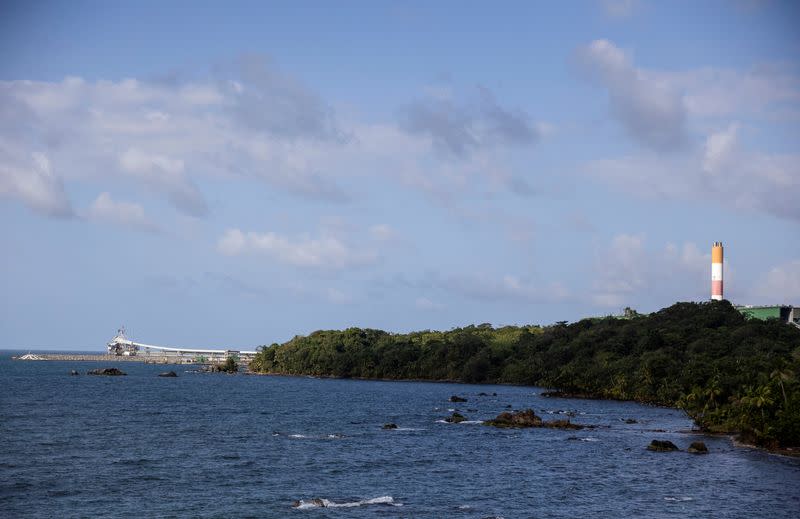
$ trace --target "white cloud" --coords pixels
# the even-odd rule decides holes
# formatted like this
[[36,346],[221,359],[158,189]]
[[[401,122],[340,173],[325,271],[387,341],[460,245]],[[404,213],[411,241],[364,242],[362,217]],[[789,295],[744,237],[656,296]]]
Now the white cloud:
[[280,262],[294,266],[324,269],[341,269],[372,264],[378,260],[377,252],[369,250],[358,250],[337,237],[331,236],[324,236],[313,238],[307,236],[291,239],[274,232],[259,233],[255,232],[243,232],[238,229],[228,229],[219,240],[217,248],[220,253],[231,256],[247,253],[257,253],[269,256]]
[[585,166],[588,174],[643,198],[656,199],[665,197],[691,200],[706,203],[711,201],[729,209],[756,211],[762,212],[786,219],[800,221],[800,158],[798,154],[767,154],[747,151],[741,144],[738,135],[738,126],[734,124],[721,132],[711,134],[708,138],[702,154],[693,154],[667,157],[657,154],[642,154],[618,158],[593,161]]
[[690,115],[705,118],[755,117],[773,120],[800,120],[800,110],[796,107],[800,99],[800,77],[794,64],[775,63],[758,65],[746,70],[706,67],[681,71],[648,70],[643,72],[647,77],[668,85],[673,89],[684,93],[684,103]]
[[121,154],[119,160],[122,171],[140,180],[145,184],[157,190],[165,192],[174,206],[191,216],[204,216],[208,211],[206,201],[195,184],[184,175],[184,161],[159,154],[149,154],[135,148],[130,148]]
[[800,304],[800,260],[792,260],[776,266],[770,269],[757,283],[755,293],[759,296],[763,298],[765,303],[770,304]]
[[386,224],[378,224],[370,227],[369,232],[370,236],[375,240],[380,241],[390,241],[396,238],[396,233],[392,227]]
[[247,244],[247,240],[244,233],[238,229],[228,229],[220,239],[217,244],[217,248],[219,252],[225,255],[232,256],[238,255],[245,251]]
[[157,154],[149,155],[135,148],[129,148],[120,157],[120,163],[123,169],[130,173],[149,176],[157,172],[158,175],[165,175],[169,177],[178,177],[182,175],[184,168],[184,162]]
[[612,114],[620,122],[631,137],[650,148],[661,151],[671,151],[682,147],[687,143],[686,108],[682,96],[670,83],[648,75],[641,70],[635,67],[627,54],[608,40],[595,40],[588,45],[579,49],[577,55],[579,64],[588,77],[598,82],[607,90]]
[[[302,162],[306,146],[343,146],[344,141],[332,111],[323,101],[297,80],[258,59],[245,60],[228,72],[239,77],[240,81],[151,82],[128,79],[120,81],[86,81],[80,78],[68,78],[60,82],[24,81],[0,81],[0,139],[13,140],[26,156],[47,148],[49,161],[65,181],[78,180],[104,184],[112,177],[126,179],[164,196],[180,211],[193,216],[202,216],[208,212],[207,203],[197,184],[201,177],[244,177],[257,178],[276,188],[304,196],[340,200],[344,198],[332,178],[322,175],[316,165]],[[39,210],[48,203],[26,198]],[[57,182],[49,181],[51,200],[58,187]],[[52,213],[66,212],[51,201]]]
[[[635,300],[641,301],[643,296],[649,296],[649,303],[668,304],[676,300],[704,299],[708,293],[709,279],[710,253],[702,253],[695,243],[689,242],[679,245],[668,243],[660,248],[648,248],[644,234],[622,234],[615,235],[609,244],[600,248],[596,256],[594,267],[595,273],[589,296],[592,302],[598,306],[618,308],[630,304]],[[726,268],[726,278],[730,269]]]
[[593,283],[593,292],[592,297],[596,304],[618,306],[622,301],[624,297],[635,293],[646,286],[649,265],[644,248],[644,235],[619,234],[613,238],[610,245],[597,258],[595,267],[598,272],[598,276]]
[[31,152],[27,153],[9,142],[3,140],[0,135],[0,195],[20,200],[31,209],[47,216],[65,218],[72,217],[74,213],[64,188],[61,178],[54,173],[49,158],[42,152]]
[[88,218],[95,221],[109,223],[116,225],[152,232],[159,232],[159,227],[146,216],[143,207],[134,203],[113,200],[109,193],[103,192],[93,202],[88,211]]
[[738,124],[731,124],[726,130],[709,135],[706,141],[704,150],[703,169],[706,173],[715,174],[719,172],[724,168],[731,164],[732,159],[737,146],[737,138]]
[[[358,194],[341,186],[353,178],[376,177],[428,194],[437,201],[451,200],[468,191],[483,192],[501,189],[524,194],[532,192],[526,180],[511,174],[505,146],[531,143],[551,127],[530,120],[523,112],[503,107],[488,91],[480,91],[475,102],[456,103],[455,109],[467,112],[469,132],[477,132],[479,143],[467,156],[443,158],[432,145],[434,139],[426,130],[408,133],[393,122],[339,121],[330,106],[309,88],[270,63],[257,59],[246,59],[225,71],[226,79],[179,82],[155,82],[130,79],[115,81],[68,78],[59,82],[31,81],[0,81],[0,140],[12,141],[24,157],[46,149],[51,169],[60,175],[48,178],[42,193],[49,193],[49,205],[27,194],[28,204],[47,214],[68,214],[66,197],[57,198],[63,184],[79,181],[105,192],[123,183],[128,191],[142,189],[163,197],[182,214],[194,217],[206,216],[210,208],[202,188],[209,180],[260,181],[267,188],[306,199],[337,203],[346,202]],[[5,181],[4,191],[18,193],[6,185],[21,183]]]

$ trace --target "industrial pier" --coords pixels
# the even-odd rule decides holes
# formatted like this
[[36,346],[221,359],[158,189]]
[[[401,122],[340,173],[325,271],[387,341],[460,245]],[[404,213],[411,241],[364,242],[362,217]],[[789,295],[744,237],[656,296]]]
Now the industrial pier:
[[112,362],[120,361],[149,363],[154,364],[209,364],[222,362],[231,357],[235,358],[239,364],[247,364],[255,355],[257,351],[243,351],[227,349],[211,349],[179,348],[145,344],[132,341],[126,337],[124,327],[119,329],[116,335],[107,345],[107,354],[30,353],[14,358],[18,360],[45,361],[83,361]]

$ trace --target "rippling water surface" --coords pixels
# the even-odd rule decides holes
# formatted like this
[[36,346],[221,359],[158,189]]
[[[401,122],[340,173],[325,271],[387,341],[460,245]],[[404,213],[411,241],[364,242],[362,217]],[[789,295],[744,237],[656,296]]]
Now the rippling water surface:
[[[86,377],[92,363],[11,361],[7,351],[0,360],[0,516],[9,517],[189,516],[194,517],[538,517],[797,517],[800,510],[800,461],[733,446],[729,439],[691,434],[691,422],[679,411],[627,403],[542,398],[539,388],[406,382],[379,382],[304,378],[185,373],[186,367],[119,363],[128,377]],[[449,424],[440,421],[456,408],[472,421],[492,418],[507,407],[531,408],[548,420],[574,411],[574,422],[601,426],[593,430],[500,430],[475,423]],[[693,440],[705,440],[711,454],[651,453],[644,449],[652,439],[668,439],[685,449]],[[167,368],[179,372],[179,378],[157,378]],[[469,400],[455,405],[446,401],[455,393]],[[381,430],[385,422],[396,422],[398,430]],[[78,369],[82,376],[68,376],[71,369]]]

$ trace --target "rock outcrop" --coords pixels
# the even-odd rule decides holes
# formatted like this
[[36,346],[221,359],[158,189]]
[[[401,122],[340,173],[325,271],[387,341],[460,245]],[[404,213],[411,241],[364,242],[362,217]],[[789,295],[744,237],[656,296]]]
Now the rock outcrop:
[[162,377],[169,378],[176,377],[178,376],[176,372],[172,371],[166,371],[168,372],[163,372],[159,374],[158,373],[158,377]]
[[700,441],[692,442],[687,450],[687,452],[695,454],[708,454],[708,449],[704,442]]
[[679,449],[675,444],[668,440],[652,440],[649,446],[648,444],[647,450],[658,452],[667,452],[678,451]]
[[495,419],[485,421],[484,424],[491,425],[496,427],[509,428],[542,427],[543,420],[530,409],[525,410],[514,413],[508,412],[501,412]]
[[80,373],[76,370],[71,370],[69,374],[72,376],[78,376],[79,374]]
[[467,418],[459,413],[457,412],[453,412],[451,416],[446,418],[445,417],[445,422],[452,423],[459,423],[464,421],[468,419]]
[[452,395],[449,399],[449,402],[467,402],[467,399],[456,395]]
[[86,373],[90,375],[113,376],[123,376],[127,374],[116,368],[103,368],[101,369],[90,370]]
[[568,429],[573,430],[583,429],[585,426],[572,423],[568,420],[543,421],[539,416],[535,415],[534,411],[530,409],[526,409],[518,412],[501,412],[495,419],[482,422],[487,425],[503,428],[531,428],[529,427]]
[[394,423],[385,423],[382,427],[382,429],[387,430],[391,430],[396,429],[399,427]]

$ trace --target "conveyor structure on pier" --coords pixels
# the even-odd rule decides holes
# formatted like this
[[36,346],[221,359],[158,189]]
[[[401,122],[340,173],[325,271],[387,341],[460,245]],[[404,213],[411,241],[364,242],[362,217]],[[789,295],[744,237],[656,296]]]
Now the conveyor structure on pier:
[[243,358],[251,357],[255,355],[257,351],[245,351],[230,349],[215,349],[181,348],[156,345],[141,343],[133,341],[127,338],[124,328],[120,328],[115,336],[107,345],[109,355],[124,356],[145,356],[178,357],[202,357],[208,361],[223,360],[232,356]]

